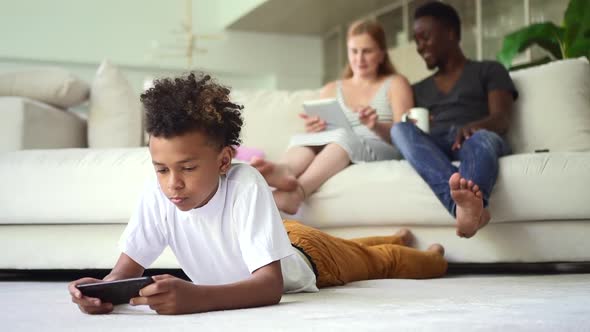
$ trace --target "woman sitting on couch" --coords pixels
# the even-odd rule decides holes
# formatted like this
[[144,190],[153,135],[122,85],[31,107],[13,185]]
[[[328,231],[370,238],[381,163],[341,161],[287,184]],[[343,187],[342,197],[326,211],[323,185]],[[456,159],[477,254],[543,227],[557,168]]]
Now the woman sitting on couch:
[[406,78],[396,73],[387,53],[384,29],[375,21],[366,20],[353,23],[347,33],[348,62],[341,80],[328,83],[321,91],[320,98],[337,98],[354,132],[343,129],[325,130],[327,124],[323,119],[300,114],[305,123],[306,133],[292,137],[288,151],[281,162],[275,163],[259,158],[253,158],[251,164],[258,169],[265,178],[269,185],[276,188],[273,194],[276,203],[281,211],[291,214],[296,213],[301,203],[328,179],[352,163],[396,159],[402,158],[399,152],[391,143],[389,133],[393,123],[399,121],[403,113],[413,106],[413,98],[411,88]]

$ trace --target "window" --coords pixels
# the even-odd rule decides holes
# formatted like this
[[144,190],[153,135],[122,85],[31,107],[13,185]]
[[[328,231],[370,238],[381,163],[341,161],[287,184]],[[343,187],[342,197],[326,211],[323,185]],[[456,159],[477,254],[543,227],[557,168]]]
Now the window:
[[401,44],[404,44],[408,41],[404,39],[406,35],[404,28],[404,22],[403,9],[401,6],[394,9],[381,14],[377,15],[377,20],[383,27],[386,33],[386,40],[388,48],[393,48]]
[[[507,34],[531,23],[550,21],[556,24],[561,24],[569,0],[439,0],[453,6],[460,15],[462,26],[462,38],[461,45],[464,53],[468,58],[480,60],[495,60],[497,53],[501,50],[503,39]],[[373,15],[384,27],[389,48],[395,48],[413,40],[414,13],[417,8],[431,0],[391,0],[391,2],[380,10],[375,11]],[[345,34],[341,33],[336,37],[328,35],[324,45],[325,51],[326,77],[333,79],[338,77],[342,68],[346,62],[346,49]],[[545,51],[535,46],[531,50],[530,54],[532,59],[537,59],[547,55]],[[517,61],[529,62],[529,52],[521,56]],[[345,22],[338,28],[343,32],[347,26]],[[335,67],[336,58],[341,62]],[[339,45],[333,38],[339,38]],[[343,53],[338,56],[338,50]]]
[[461,46],[466,57],[473,59],[478,59],[477,46],[477,31],[476,8],[476,4],[475,0],[445,0],[444,2],[454,7],[457,11],[461,20]]
[[504,0],[485,1],[481,1],[482,9],[482,59],[495,60],[497,54],[501,49],[504,36],[524,26],[525,24],[524,1]]
[[342,57],[341,40],[343,35],[339,29],[336,30],[328,34],[324,37],[323,48],[324,80],[323,78],[324,84],[328,82],[336,79],[340,77],[341,72],[343,68],[343,64],[346,59]]

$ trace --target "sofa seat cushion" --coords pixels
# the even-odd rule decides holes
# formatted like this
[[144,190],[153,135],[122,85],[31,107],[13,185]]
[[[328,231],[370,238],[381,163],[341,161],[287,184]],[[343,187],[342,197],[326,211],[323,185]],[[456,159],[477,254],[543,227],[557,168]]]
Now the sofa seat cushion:
[[0,224],[65,224],[126,223],[134,210],[143,186],[150,175],[154,174],[147,148],[121,148],[119,149],[71,149],[49,150],[28,150],[4,153],[0,153],[0,173],[9,175],[0,190]]
[[[301,214],[306,223],[319,228],[366,226],[402,225],[447,226],[455,221],[434,195],[428,186],[411,167],[406,160],[401,161],[384,161],[352,165],[329,180],[305,203]],[[578,220],[590,218],[590,207],[587,196],[579,193],[585,193],[590,182],[590,152],[563,152],[561,153],[525,154],[507,156],[500,159],[500,170],[498,179],[490,200],[490,209],[493,223],[552,220]]]
[[[133,212],[145,183],[154,173],[147,148],[123,148],[119,149],[74,149],[17,151],[0,154],[0,173],[8,175],[0,189],[0,224],[67,224],[126,223]],[[350,166],[324,184],[306,203],[302,215],[305,222],[320,228],[399,225],[449,226],[453,220],[424,182],[406,161],[381,161]],[[573,220],[590,219],[590,203],[584,194],[590,181],[590,152],[564,152],[556,153],[511,155],[500,159],[500,174],[490,201],[493,223],[552,220]]]

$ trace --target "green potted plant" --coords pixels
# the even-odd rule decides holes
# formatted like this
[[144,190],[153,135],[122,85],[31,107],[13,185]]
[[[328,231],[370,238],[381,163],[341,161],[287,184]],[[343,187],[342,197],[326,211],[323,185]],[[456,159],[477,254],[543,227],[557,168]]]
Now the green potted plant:
[[[590,60],[590,0],[571,0],[567,7],[562,25],[558,26],[551,22],[535,23],[506,35],[503,41],[503,45],[501,51],[497,54],[497,58],[506,68],[511,68],[513,58],[519,53],[536,44],[550,53],[556,59],[574,58],[584,56]],[[526,66],[547,62],[552,60],[548,57],[527,65]]]

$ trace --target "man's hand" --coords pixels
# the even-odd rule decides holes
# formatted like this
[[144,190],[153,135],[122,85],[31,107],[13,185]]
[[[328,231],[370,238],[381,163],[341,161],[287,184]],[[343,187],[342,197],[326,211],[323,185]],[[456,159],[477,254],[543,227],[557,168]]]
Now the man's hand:
[[358,113],[358,118],[361,123],[371,130],[374,129],[377,123],[378,119],[378,115],[376,111],[376,110],[369,106],[365,106],[357,109],[352,110],[357,113]]
[[451,149],[453,151],[460,149],[463,142],[468,139],[477,131],[481,129],[483,129],[479,124],[475,123],[470,123],[461,128],[457,131],[456,137]]
[[71,282],[68,286],[68,290],[71,296],[72,302],[78,305],[79,309],[83,312],[89,314],[105,314],[110,313],[113,309],[113,305],[110,303],[102,303],[101,299],[84,296],[76,287],[76,285],[82,284],[100,282],[104,280],[92,278],[82,278]]
[[205,311],[204,301],[205,302],[204,296],[199,295],[201,292],[199,286],[187,281],[175,277],[170,275],[158,275],[152,277],[155,282],[143,288],[140,292],[140,297],[131,299],[131,305],[147,305],[159,314],[180,314],[193,313]]
[[299,115],[304,121],[305,125],[305,129],[307,133],[311,133],[318,132],[325,130],[326,126],[326,122],[323,120],[318,116],[310,116],[304,113],[300,113]]

